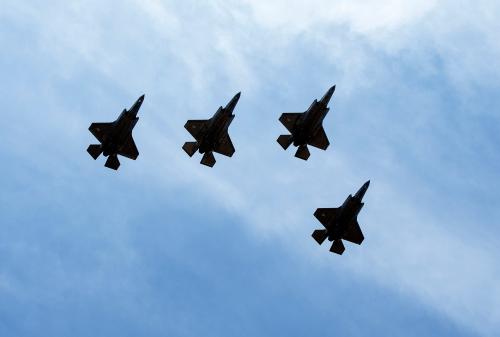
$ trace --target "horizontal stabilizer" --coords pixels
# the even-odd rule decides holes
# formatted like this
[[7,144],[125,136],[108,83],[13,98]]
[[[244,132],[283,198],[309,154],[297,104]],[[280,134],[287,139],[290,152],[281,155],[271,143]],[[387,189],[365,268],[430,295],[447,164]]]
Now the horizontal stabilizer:
[[345,248],[342,242],[342,240],[335,240],[332,245],[330,249],[330,252],[335,253],[341,255],[342,255],[345,250]]
[[291,135],[280,135],[277,140],[277,141],[283,148],[285,150],[292,144],[293,140],[293,136]]
[[94,145],[90,145],[87,149],[87,151],[94,159],[95,160],[101,155],[102,151],[102,147],[101,145],[93,144]]
[[215,158],[213,154],[213,152],[206,152],[203,156],[203,157],[200,163],[207,166],[212,167],[214,166],[216,162]]
[[105,167],[107,167],[111,169],[116,170],[119,168],[120,164],[119,160],[118,159],[117,155],[110,155],[107,160],[105,164]]
[[321,230],[315,230],[312,234],[312,236],[316,242],[320,245],[324,242],[328,235],[327,234],[327,230],[323,230],[325,229]]
[[186,142],[182,147],[185,152],[191,157],[195,154],[199,147],[197,142]]
[[308,151],[307,145],[301,145],[296,152],[295,157],[305,160],[306,160],[309,158],[310,154],[309,149]]

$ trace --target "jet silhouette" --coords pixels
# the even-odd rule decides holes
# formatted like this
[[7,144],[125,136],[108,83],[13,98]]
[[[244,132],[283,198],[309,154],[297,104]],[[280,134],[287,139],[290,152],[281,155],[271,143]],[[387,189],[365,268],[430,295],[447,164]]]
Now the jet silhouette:
[[325,117],[329,111],[328,104],[335,90],[335,86],[332,86],[319,102],[316,98],[306,112],[292,113],[283,113],[279,120],[288,130],[292,134],[288,135],[280,135],[276,141],[286,150],[293,143],[294,146],[298,146],[295,156],[306,161],[310,155],[307,145],[313,146],[323,150],[326,150],[330,144],[322,124]]
[[322,224],[326,228],[316,230],[312,233],[312,237],[321,245],[328,237],[328,241],[334,241],[329,251],[342,255],[345,249],[342,239],[358,244],[363,243],[364,237],[357,220],[358,215],[364,205],[362,201],[371,181],[367,181],[358,191],[354,196],[349,195],[341,207],[337,208],[319,208],[315,211],[314,215]]
[[139,153],[132,137],[132,131],[139,119],[137,115],[145,97],[143,94],[133,105],[130,110],[124,109],[116,121],[108,123],[91,123],[89,130],[101,144],[93,144],[88,147],[87,151],[95,160],[102,154],[108,158],[105,164],[109,169],[117,170],[120,165],[117,154],[134,160],[138,157]]
[[237,93],[223,109],[222,105],[211,118],[207,120],[188,120],[184,127],[195,138],[196,142],[186,142],[182,147],[187,154],[191,157],[198,151],[203,155],[202,159],[200,163],[213,168],[216,162],[213,152],[216,152],[226,156],[230,157],[234,154],[235,150],[228,132],[228,128],[235,116],[233,111],[240,97],[241,93]]

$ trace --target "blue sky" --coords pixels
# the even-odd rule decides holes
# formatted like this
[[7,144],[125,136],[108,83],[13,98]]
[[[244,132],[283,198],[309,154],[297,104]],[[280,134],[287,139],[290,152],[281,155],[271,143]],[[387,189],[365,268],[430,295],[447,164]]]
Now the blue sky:
[[[500,5],[493,1],[325,1],[156,1],[16,1],[4,0],[0,14],[2,120],[0,180],[0,336],[319,336],[332,334],[358,336],[496,336],[500,330],[500,204],[498,200],[500,132],[500,46],[498,39]],[[301,162],[280,148],[275,139],[286,130],[277,122],[281,112],[303,111],[333,84],[338,86],[324,125],[332,144],[326,153],[314,149],[308,162]],[[95,140],[86,128],[94,121],[110,121],[145,92],[146,98],[134,136],[141,154],[136,162],[124,159],[118,173],[104,168],[102,159],[94,162],[84,149]],[[189,158],[180,148],[190,137],[183,127],[186,120],[208,117],[240,90],[242,94],[230,132],[237,151],[231,159],[220,157],[213,170],[198,164],[199,158]],[[348,245],[344,256],[334,256],[309,237],[319,225],[312,215],[317,207],[335,207],[370,178],[372,182],[359,220],[366,238],[361,246]]]

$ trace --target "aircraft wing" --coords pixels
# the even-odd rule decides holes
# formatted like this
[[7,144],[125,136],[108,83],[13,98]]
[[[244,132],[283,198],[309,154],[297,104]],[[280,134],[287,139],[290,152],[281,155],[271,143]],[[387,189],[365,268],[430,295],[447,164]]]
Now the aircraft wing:
[[284,113],[280,116],[279,120],[288,130],[291,134],[292,133],[297,122],[303,113]]
[[102,143],[108,136],[108,134],[112,132],[113,128],[113,123],[92,123],[89,128],[89,131]]
[[308,143],[310,145],[323,150],[326,150],[330,144],[330,143],[323,127],[321,126],[320,128]]
[[139,152],[132,137],[132,135],[130,135],[118,152],[118,154],[131,159],[134,160],[138,157],[139,153]]
[[342,238],[353,243],[360,244],[364,241],[364,236],[357,221],[358,220],[353,220],[345,233]]
[[235,149],[230,138],[228,134],[226,134],[216,145],[214,149],[214,151],[223,155],[230,157],[234,154],[235,150]]
[[208,122],[208,120],[188,120],[184,126],[187,131],[197,140],[199,140],[201,130],[203,130]]
[[325,229],[329,222],[333,221],[336,218],[338,218],[340,212],[340,208],[319,208],[315,211],[314,216],[324,225]]

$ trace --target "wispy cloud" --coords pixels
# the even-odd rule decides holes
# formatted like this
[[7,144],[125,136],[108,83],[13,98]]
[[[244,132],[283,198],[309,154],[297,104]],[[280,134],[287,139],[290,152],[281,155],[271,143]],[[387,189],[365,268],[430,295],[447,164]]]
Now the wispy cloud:
[[[29,96],[26,107],[37,105],[51,111],[35,118],[41,111],[26,112],[23,118],[11,111],[6,117],[11,127],[2,138],[12,138],[28,126],[46,145],[62,137],[67,140],[60,153],[68,154],[67,164],[76,167],[81,161],[63,149],[68,143],[74,148],[90,140],[77,127],[105,117],[121,109],[106,91],[113,85],[113,95],[126,105],[145,90],[146,99],[136,137],[142,151],[138,162],[127,166],[120,174],[128,181],[138,179],[172,188],[183,186],[184,192],[234,213],[258,236],[284,242],[293,254],[301,254],[327,268],[332,263],[354,277],[362,277],[404,294],[447,314],[451,319],[488,336],[500,329],[500,271],[497,266],[498,240],[488,233],[500,233],[493,227],[499,214],[496,190],[490,187],[498,177],[496,159],[499,140],[481,135],[498,133],[498,114],[493,111],[499,102],[491,96],[499,86],[500,48],[496,38],[499,26],[494,14],[500,9],[495,2],[407,1],[380,1],[373,5],[362,1],[272,1],[214,2],[206,5],[195,1],[179,3],[151,0],[101,3],[97,1],[69,4],[57,0],[41,5],[11,2],[0,16],[19,30],[28,31],[33,46],[31,52],[13,48],[38,68],[38,85],[29,87],[43,90],[43,97]],[[342,259],[334,259],[307,238],[317,224],[312,216],[316,207],[334,207],[368,178],[373,178],[366,206],[360,217],[367,238],[362,247],[352,247]],[[282,111],[304,110],[334,82],[339,85],[325,126],[334,144],[325,154],[314,150],[308,163],[300,162],[274,144],[277,136],[284,131],[276,120]],[[237,149],[234,159],[221,158],[213,171],[200,166],[179,149],[189,136],[181,127],[188,118],[206,118],[240,89],[244,93],[230,131]],[[12,142],[9,150],[49,171],[57,161],[57,170],[74,179],[82,172],[72,173],[44,146],[37,155],[31,152],[34,139],[24,142]],[[64,98],[58,90],[75,79],[90,97]],[[0,37],[13,43],[18,36],[4,31]],[[49,133],[36,127],[40,122],[51,127]],[[19,89],[15,102],[22,102],[25,91]],[[80,104],[71,112],[68,102]],[[86,74],[90,70],[100,81]]]

